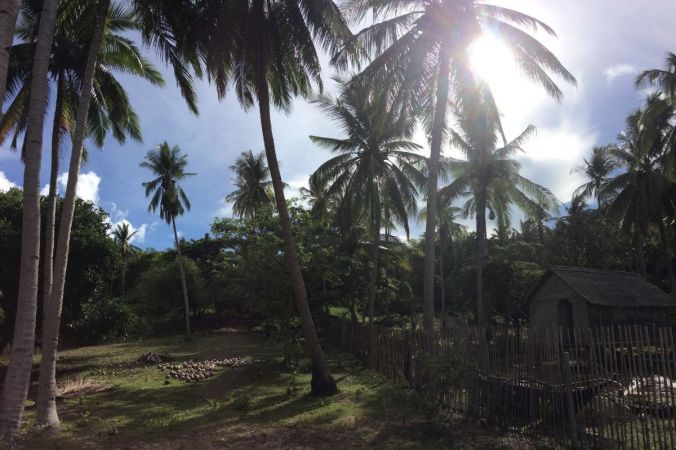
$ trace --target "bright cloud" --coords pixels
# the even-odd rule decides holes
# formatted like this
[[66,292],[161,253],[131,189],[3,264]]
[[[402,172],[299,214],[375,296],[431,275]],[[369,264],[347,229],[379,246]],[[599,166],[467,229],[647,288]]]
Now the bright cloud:
[[602,72],[606,77],[607,82],[610,83],[616,78],[622,76],[637,73],[637,68],[630,64],[623,63],[608,67]]
[[0,192],[5,192],[14,187],[17,187],[17,185],[9,180],[4,173],[4,172],[0,171]]
[[[80,173],[76,190],[76,194],[80,199],[94,203],[94,204],[98,204],[99,198],[99,186],[101,181],[101,177],[92,171],[85,173]],[[68,181],[68,173],[64,171],[57,179],[60,194],[61,193],[65,192]]]
[[151,224],[143,223],[139,227],[135,227],[127,218],[129,214],[129,210],[120,210],[115,202],[111,202],[111,205],[108,222],[111,226],[107,234],[112,235],[113,231],[120,225],[127,224],[131,233],[136,232],[130,241],[133,244],[139,245],[145,243],[146,234],[154,228],[156,224],[155,223]]

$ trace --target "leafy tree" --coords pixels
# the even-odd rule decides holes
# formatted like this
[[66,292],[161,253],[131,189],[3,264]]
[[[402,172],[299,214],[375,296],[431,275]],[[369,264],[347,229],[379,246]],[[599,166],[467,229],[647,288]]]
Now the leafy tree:
[[10,48],[13,40],[16,21],[21,4],[21,0],[9,0],[0,2],[0,117],[2,114],[2,106],[5,95],[7,71],[9,66]]
[[[447,105],[451,89],[460,100],[464,92],[472,90],[475,83],[469,65],[469,53],[472,42],[486,29],[509,47],[521,70],[530,78],[543,86],[550,95],[559,100],[563,95],[548,73],[553,73],[574,84],[576,80],[547,48],[519,27],[528,27],[554,35],[554,31],[541,21],[520,12],[498,6],[471,1],[373,0],[358,0],[348,4],[348,13],[357,21],[364,19],[368,13],[381,22],[360,30],[333,59],[336,64],[343,67],[350,61],[358,63],[366,59],[370,63],[360,75],[361,79],[369,80],[376,77],[392,79],[400,92],[400,97],[406,100],[421,103],[425,112],[424,119],[431,137],[427,205],[429,213],[426,223],[426,236],[433,236],[436,228],[437,191],[440,155],[446,128]],[[424,298],[424,331],[429,334],[433,331],[434,298],[434,239],[427,239],[425,253]]]
[[409,215],[417,210],[418,186],[424,186],[425,178],[419,167],[424,163],[424,157],[414,152],[422,147],[410,140],[415,130],[415,120],[409,113],[389,109],[387,93],[364,84],[347,85],[343,84],[338,99],[320,95],[314,101],[345,133],[347,138],[333,138],[310,136],[312,142],[339,154],[321,165],[312,176],[311,184],[326,186],[325,197],[339,197],[339,215],[354,218],[365,218],[371,234],[371,270],[368,300],[369,329],[372,330],[379,269],[378,265],[383,213],[384,209],[390,211],[394,219],[409,233]]
[[210,1],[201,15],[206,21],[199,26],[203,30],[201,40],[206,53],[207,70],[215,84],[219,96],[224,96],[232,80],[241,105],[247,109],[258,103],[265,151],[270,172],[285,245],[284,252],[312,365],[311,391],[316,394],[334,394],[337,388],[331,376],[318,339],[307,299],[307,293],[296,250],[273,137],[270,108],[271,103],[287,112],[295,95],[309,96],[313,80],[321,87],[321,69],[313,38],[328,50],[336,47],[350,32],[336,4],[331,0],[307,1],[255,0],[251,2],[239,1]]
[[233,203],[233,211],[238,217],[249,219],[254,217],[259,209],[264,206],[271,206],[272,202],[271,183],[269,179],[270,173],[265,161],[265,156],[262,152],[256,155],[250,150],[242,153],[231,168],[235,172],[236,176],[234,182],[236,189],[226,196],[226,201]]
[[676,99],[676,55],[672,52],[667,52],[665,59],[665,64],[663,69],[652,69],[642,72],[636,79],[635,83],[637,88],[642,88],[650,86],[657,86],[660,90],[662,94],[668,98]]
[[451,130],[451,143],[465,154],[466,160],[449,160],[449,166],[454,181],[440,190],[440,196],[450,199],[461,197],[469,197],[463,208],[466,215],[476,216],[477,250],[477,317],[479,324],[484,322],[483,299],[483,268],[486,257],[486,209],[498,222],[498,226],[507,226],[510,222],[510,206],[514,205],[530,214],[537,214],[544,210],[553,210],[557,201],[549,190],[527,179],[519,174],[520,165],[514,157],[518,151],[522,151],[522,145],[534,131],[534,126],[528,126],[519,136],[502,147],[497,147],[499,128],[499,121],[493,109],[480,102],[482,97],[477,97],[477,102],[470,105],[460,105],[457,109],[459,131]]
[[152,197],[147,210],[154,212],[159,208],[160,217],[168,224],[172,224],[177,255],[176,259],[179,269],[185,310],[186,338],[190,339],[190,310],[185,275],[175,220],[177,216],[183,215],[185,211],[190,209],[190,203],[188,198],[179,183],[186,178],[195,174],[184,171],[187,165],[187,155],[182,155],[179,146],[172,147],[165,141],[154,149],[148,151],[145,160],[139,165],[152,171],[156,178],[148,182],[142,183],[147,197]]

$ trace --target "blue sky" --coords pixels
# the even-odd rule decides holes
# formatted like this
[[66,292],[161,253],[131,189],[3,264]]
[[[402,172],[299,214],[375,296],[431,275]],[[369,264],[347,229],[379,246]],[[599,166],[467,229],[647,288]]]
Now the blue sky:
[[[508,137],[514,137],[530,123],[538,127],[537,135],[531,139],[520,159],[524,176],[548,187],[565,203],[581,181],[579,175],[569,173],[595,145],[610,143],[622,128],[626,115],[641,103],[646,94],[633,88],[633,79],[641,70],[662,66],[665,51],[676,51],[676,3],[671,0],[653,0],[648,4],[631,0],[519,0],[495,2],[530,14],[546,22],[556,30],[558,39],[538,35],[578,79],[578,87],[564,86],[565,97],[560,104],[548,98],[541,89],[519,76],[505,51],[489,37],[482,39],[475,54],[475,65],[493,87]],[[262,151],[262,140],[257,110],[243,112],[232,95],[219,102],[213,88],[203,81],[197,84],[200,114],[195,117],[185,105],[171,75],[149,48],[146,52],[162,71],[167,81],[165,88],[154,87],[143,81],[120,75],[141,121],[144,143],[128,142],[121,147],[110,138],[102,151],[91,150],[89,160],[82,168],[78,194],[108,211],[113,223],[125,220],[141,231],[135,243],[140,246],[162,249],[172,245],[171,229],[155,215],[147,212],[147,202],[140,182],[150,179],[150,174],[139,166],[147,150],[165,140],[188,153],[189,170],[198,173],[183,184],[192,202],[192,210],[177,222],[181,235],[196,239],[207,233],[215,216],[230,216],[231,210],[223,199],[233,188],[230,166],[241,152],[249,149]],[[305,184],[308,176],[329,154],[309,143],[308,135],[339,136],[335,127],[312,106],[298,98],[290,115],[275,113],[272,121],[283,178],[290,186],[287,196]],[[17,156],[5,145],[0,148],[0,191],[22,183],[23,168]],[[49,152],[45,150],[42,167],[42,186],[48,182]],[[328,82],[333,70],[325,63],[324,78]],[[63,156],[61,173],[66,171],[67,159]],[[421,227],[414,225],[413,236],[420,233]]]

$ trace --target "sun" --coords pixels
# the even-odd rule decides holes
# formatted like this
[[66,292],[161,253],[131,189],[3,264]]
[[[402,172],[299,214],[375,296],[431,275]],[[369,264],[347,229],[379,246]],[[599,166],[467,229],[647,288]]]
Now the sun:
[[510,49],[495,36],[489,33],[484,33],[473,42],[470,49],[470,59],[472,68],[480,78],[488,84],[496,99],[500,112],[522,113],[535,107],[544,97],[542,90],[526,77],[516,64]]

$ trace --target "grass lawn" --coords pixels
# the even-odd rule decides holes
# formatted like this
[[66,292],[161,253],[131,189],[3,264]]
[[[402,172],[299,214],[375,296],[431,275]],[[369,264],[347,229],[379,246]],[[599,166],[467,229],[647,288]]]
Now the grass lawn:
[[[433,448],[478,449],[527,448],[523,442],[510,443],[509,437],[468,424],[460,424],[444,427],[430,425],[420,414],[407,388],[392,384],[360,366],[351,356],[332,348],[327,349],[333,374],[339,382],[340,394],[329,398],[318,398],[308,395],[310,375],[303,370],[295,373],[282,365],[280,344],[277,340],[254,334],[234,331],[220,334],[199,335],[186,344],[181,337],[159,338],[130,343],[78,348],[60,353],[57,378],[66,398],[58,406],[64,429],[60,435],[52,435],[36,427],[33,400],[36,386],[31,386],[29,405],[26,409],[24,447],[32,449],[143,448],[161,449],[264,448]],[[165,372],[137,361],[141,354],[149,351],[167,353],[178,360],[239,357],[255,361],[250,366],[238,368],[220,368],[212,378],[194,384],[175,380],[165,385]]]

